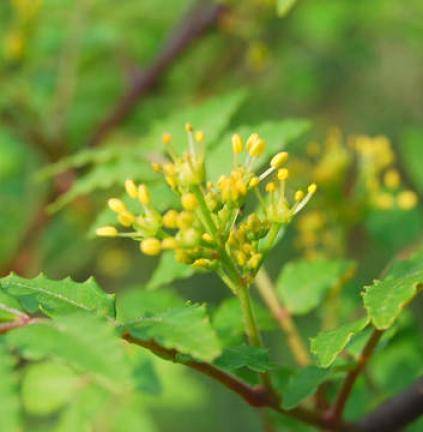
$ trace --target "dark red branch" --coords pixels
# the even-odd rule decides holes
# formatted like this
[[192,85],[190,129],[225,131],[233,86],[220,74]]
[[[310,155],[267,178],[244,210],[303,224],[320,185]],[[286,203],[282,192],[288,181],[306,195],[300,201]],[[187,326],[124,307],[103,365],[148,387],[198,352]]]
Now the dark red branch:
[[113,110],[100,123],[89,141],[90,145],[95,146],[114,128],[123,120],[126,118],[143,96],[151,90],[158,82],[164,73],[175,60],[196,40],[216,24],[220,16],[224,10],[224,6],[204,1],[200,1],[186,17],[184,17],[178,27],[169,36],[156,58],[147,70],[135,76],[129,89],[120,99]]

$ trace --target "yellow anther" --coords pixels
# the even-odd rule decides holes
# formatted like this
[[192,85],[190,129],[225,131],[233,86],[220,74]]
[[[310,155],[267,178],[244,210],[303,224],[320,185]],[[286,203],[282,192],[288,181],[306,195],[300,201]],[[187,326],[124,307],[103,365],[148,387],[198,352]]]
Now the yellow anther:
[[177,248],[178,244],[177,240],[173,237],[168,237],[163,240],[162,241],[161,246],[163,250],[172,250]]
[[239,266],[244,266],[246,264],[247,258],[246,260],[246,255],[241,251],[236,251],[235,253],[235,257],[237,262]]
[[115,198],[112,198],[108,200],[108,205],[111,210],[116,213],[121,213],[127,211],[127,209],[124,203],[119,199]]
[[147,255],[153,256],[158,255],[161,251],[161,241],[156,238],[147,238],[140,243],[140,248],[143,253]]
[[252,133],[248,138],[246,144],[247,151],[250,152],[251,149],[254,143],[260,138],[258,134],[256,133]]
[[398,196],[397,200],[398,206],[401,209],[406,210],[410,210],[416,207],[416,206],[418,202],[418,197],[417,195],[414,191],[408,190],[401,192]]
[[164,215],[162,219],[162,222],[165,227],[171,229],[176,229],[177,227],[178,212],[177,211],[172,209],[173,210],[168,210]]
[[259,266],[262,256],[260,253],[256,253],[248,260],[247,265],[248,267],[252,269],[256,269]]
[[298,201],[302,201],[305,195],[303,191],[302,190],[298,190],[297,192],[296,190],[295,197],[295,201],[300,202]]
[[120,224],[126,227],[128,227],[132,225],[135,221],[135,216],[131,213],[127,211],[125,211],[118,214],[118,220]]
[[205,139],[205,135],[203,131],[196,131],[195,136],[195,140],[198,142],[203,142]]
[[165,176],[165,179],[168,184],[172,189],[176,189],[177,185],[177,181],[175,177],[173,176],[167,175],[169,176]]
[[272,193],[276,190],[276,186],[274,182],[270,182],[268,183],[267,183],[265,188],[266,192],[271,193]]
[[275,169],[279,169],[283,164],[287,162],[288,158],[288,153],[286,152],[279,152],[273,157],[270,163],[270,166]]
[[317,190],[317,185],[314,183],[313,183],[308,186],[308,193],[310,194],[314,194]]
[[106,237],[116,237],[118,234],[118,232],[116,228],[112,226],[105,226],[96,229],[96,234],[97,236]]
[[182,207],[186,210],[190,211],[194,211],[198,206],[198,201],[196,197],[193,193],[186,193],[182,195],[181,200]]
[[188,133],[193,131],[193,127],[191,123],[187,122],[186,124],[185,122],[185,129],[187,133],[188,131]]
[[400,181],[400,176],[397,170],[393,169],[390,169],[385,173],[384,178],[384,184],[390,189],[395,189],[399,187]]
[[170,133],[164,133],[162,136],[162,143],[166,145],[170,144],[172,140],[172,137]]
[[213,237],[208,233],[204,233],[202,234],[202,238],[205,242],[209,243],[212,243],[213,241]]
[[195,267],[200,268],[207,268],[209,266],[210,262],[211,261],[203,258],[200,258],[195,260],[192,265]]
[[125,188],[128,195],[132,198],[137,198],[138,196],[138,189],[136,185],[133,180],[129,179],[128,178],[125,182]]
[[249,183],[249,187],[255,188],[253,187],[255,187],[260,183],[260,179],[259,178],[255,176],[256,177],[251,178],[250,182]]
[[238,134],[234,134],[232,137],[232,145],[233,153],[235,154],[239,154],[242,152],[243,148],[243,142],[242,137]]
[[288,179],[289,175],[289,170],[285,168],[283,168],[278,170],[277,176],[279,180],[284,181]]
[[376,206],[381,209],[391,209],[394,205],[394,196],[388,193],[381,193],[376,196]]
[[266,144],[264,140],[263,139],[259,137],[252,143],[248,150],[249,153],[251,157],[258,157],[262,155],[265,149]]
[[151,167],[153,170],[153,171],[157,173],[161,172],[162,168],[161,164],[160,164],[156,162],[151,162]]
[[150,203],[150,195],[147,187],[145,184],[141,184],[138,188],[138,197],[140,202],[144,205],[149,205]]

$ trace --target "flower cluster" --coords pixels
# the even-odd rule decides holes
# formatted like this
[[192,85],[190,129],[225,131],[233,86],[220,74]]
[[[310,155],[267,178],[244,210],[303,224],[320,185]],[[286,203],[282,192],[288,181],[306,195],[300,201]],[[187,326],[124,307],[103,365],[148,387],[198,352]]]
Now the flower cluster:
[[[179,197],[180,208],[167,210],[164,214],[157,211],[150,197],[148,187],[144,184],[136,185],[131,179],[125,182],[126,191],[130,198],[139,201],[142,211],[138,214],[132,214],[121,200],[114,198],[109,200],[109,207],[115,212],[120,225],[133,231],[121,233],[113,225],[97,229],[98,236],[124,236],[139,241],[141,251],[148,255],[156,255],[165,250],[174,250],[177,261],[198,267],[217,271],[223,279],[252,281],[266,254],[272,247],[283,228],[308,202],[316,190],[316,184],[310,184],[306,191],[298,190],[291,193],[287,187],[289,172],[287,167],[288,153],[284,152],[277,153],[271,160],[269,166],[260,174],[256,174],[256,167],[265,153],[266,143],[256,132],[245,140],[238,133],[232,136],[233,167],[230,173],[223,175],[215,182],[207,181],[205,165],[205,137],[203,131],[194,131],[191,124],[186,124],[188,143],[187,151],[178,156],[173,146],[171,134],[164,134],[162,139],[169,160],[161,164],[154,162],[151,167],[163,176],[168,185]],[[243,209],[250,194],[256,197],[256,210],[246,215]]]

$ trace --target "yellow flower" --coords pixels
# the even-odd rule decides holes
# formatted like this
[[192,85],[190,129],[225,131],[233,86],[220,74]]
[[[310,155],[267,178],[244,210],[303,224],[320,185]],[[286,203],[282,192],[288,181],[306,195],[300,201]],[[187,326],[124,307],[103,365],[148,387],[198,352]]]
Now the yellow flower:
[[401,192],[398,196],[398,207],[401,209],[406,210],[410,210],[416,207],[418,200],[417,194],[413,191],[408,190]]
[[196,196],[192,193],[186,193],[182,195],[181,200],[182,207],[186,210],[190,211],[194,211],[198,206],[198,202]]
[[142,240],[140,244],[140,248],[143,253],[147,255],[153,256],[158,255],[161,251],[161,241],[156,238],[148,238],[143,240]]
[[109,198],[108,204],[109,208],[114,212],[119,214],[127,211],[127,209],[125,205],[120,199],[112,198],[110,200]]
[[117,229],[113,226],[105,226],[96,229],[96,234],[97,236],[106,237],[115,237],[119,234],[118,233]]

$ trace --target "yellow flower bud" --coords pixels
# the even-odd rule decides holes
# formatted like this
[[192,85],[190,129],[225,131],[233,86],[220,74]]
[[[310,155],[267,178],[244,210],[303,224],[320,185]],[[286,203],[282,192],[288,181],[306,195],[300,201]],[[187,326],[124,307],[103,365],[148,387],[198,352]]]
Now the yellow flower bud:
[[193,127],[191,123],[187,122],[186,124],[185,122],[185,128],[186,132],[191,132],[193,131]]
[[298,201],[302,201],[305,195],[303,191],[302,190],[298,190],[297,192],[296,190],[295,197],[295,201],[300,202]]
[[252,133],[248,138],[246,144],[247,150],[249,153],[254,143],[260,138],[258,134],[256,133]]
[[182,207],[186,210],[190,211],[194,211],[198,206],[198,202],[196,196],[192,193],[186,193],[182,195],[181,200]]
[[239,154],[242,152],[243,148],[243,141],[240,135],[238,134],[234,134],[232,137],[232,145],[233,153],[238,154]]
[[180,229],[186,229],[191,227],[193,223],[194,219],[194,217],[192,213],[188,211],[183,211],[177,215],[177,227]]
[[205,242],[209,243],[212,243],[213,241],[213,237],[208,233],[204,233],[202,234],[202,238]]
[[127,211],[127,209],[124,203],[119,199],[115,198],[112,198],[108,200],[108,205],[111,210],[116,213],[121,213]]
[[198,142],[203,142],[205,139],[205,135],[203,131],[197,131],[195,134],[195,140]]
[[246,255],[241,251],[236,251],[235,253],[235,257],[238,264],[238,265],[242,267],[243,266],[246,264]]
[[182,249],[177,249],[176,252],[175,256],[175,260],[180,263],[183,263],[187,264],[191,262],[192,262],[192,260],[187,252]]
[[161,246],[163,250],[172,250],[177,248],[178,244],[177,240],[173,237],[168,237],[163,240],[162,241]]
[[276,190],[276,186],[274,182],[270,182],[268,183],[267,183],[265,188],[266,192],[271,193],[275,191]]
[[162,167],[159,163],[155,162],[151,162],[151,167],[153,171],[157,173],[161,172],[162,168]]
[[141,184],[138,188],[138,197],[140,201],[143,205],[149,205],[150,201],[150,197],[148,189],[146,185],[145,184]]
[[115,237],[119,234],[118,233],[117,229],[113,226],[105,226],[96,229],[96,234],[97,236],[106,237]]
[[257,186],[260,182],[260,179],[259,178],[255,176],[256,177],[251,178],[250,182],[249,183],[249,187],[253,188]]
[[288,159],[288,153],[286,152],[279,152],[273,157],[270,163],[270,166],[275,169],[279,169]]
[[200,258],[195,260],[192,265],[195,267],[200,268],[207,268],[210,264],[210,260],[204,259],[205,258]]
[[283,181],[287,180],[289,176],[289,172],[288,169],[284,168],[278,170],[277,176],[279,180]]
[[128,195],[132,198],[137,198],[138,196],[138,190],[133,180],[129,179],[128,178],[125,182],[125,188]]
[[264,140],[261,138],[259,138],[253,142],[248,150],[249,153],[251,157],[258,157],[262,155],[265,149],[266,144]]
[[400,181],[400,177],[398,171],[394,169],[390,169],[385,173],[384,178],[384,184],[390,189],[395,189],[399,187]]
[[248,260],[247,265],[248,267],[252,269],[256,269],[260,263],[262,256],[260,253],[256,253]]
[[313,183],[308,186],[308,193],[310,194],[314,194],[317,190],[317,185],[314,183]]
[[401,192],[398,196],[397,200],[399,208],[405,210],[410,210],[416,207],[418,200],[417,194],[414,191],[408,190]]
[[172,137],[170,133],[164,133],[162,136],[162,140],[163,144],[167,145],[171,143],[172,139]]
[[135,216],[131,213],[127,211],[119,213],[118,218],[119,223],[122,225],[126,227],[130,227],[135,221]]
[[161,251],[161,241],[156,238],[147,238],[140,243],[140,248],[143,253],[147,255],[153,256],[158,255]]
[[391,194],[387,193],[381,193],[376,196],[376,197],[375,201],[378,208],[386,210],[387,209],[391,209],[394,205],[394,198]]
[[173,210],[168,210],[164,215],[162,219],[162,222],[165,227],[171,229],[176,229],[177,227],[178,212],[177,211],[172,209]]

